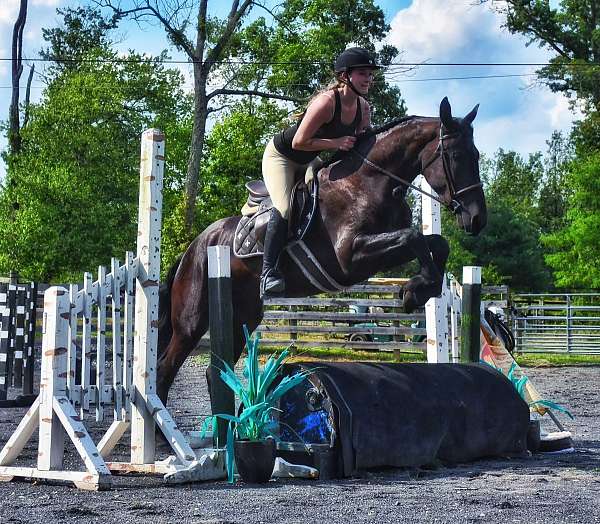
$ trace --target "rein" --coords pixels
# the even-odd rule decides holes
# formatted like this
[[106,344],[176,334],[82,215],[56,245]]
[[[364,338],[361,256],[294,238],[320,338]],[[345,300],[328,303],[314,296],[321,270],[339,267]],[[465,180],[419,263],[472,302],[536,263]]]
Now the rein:
[[428,192],[374,163],[365,156],[354,149],[349,150],[361,158],[364,163],[404,185],[448,207],[453,213],[457,213],[462,207],[461,203],[456,200],[456,197],[474,189],[479,188],[483,186],[482,182],[470,185],[457,191],[449,164],[448,159],[448,152],[444,145],[444,140],[459,135],[459,132],[444,134],[442,125],[440,125],[439,141],[433,156],[422,166],[420,171],[421,175],[440,155],[442,162],[443,170],[450,193],[451,200],[450,203],[446,203],[438,196]]
[[406,186],[407,187],[417,191],[437,201],[442,204],[446,205],[439,197],[431,193],[427,192],[423,190],[419,187],[403,179],[391,172],[379,166],[371,161],[363,155],[356,150],[352,149],[351,151],[356,155],[361,158],[364,163]]

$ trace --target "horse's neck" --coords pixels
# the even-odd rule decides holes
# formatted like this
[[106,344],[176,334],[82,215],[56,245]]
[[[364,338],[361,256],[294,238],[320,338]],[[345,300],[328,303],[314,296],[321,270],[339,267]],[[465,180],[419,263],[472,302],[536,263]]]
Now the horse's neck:
[[341,193],[351,197],[368,195],[369,207],[379,207],[383,209],[393,203],[392,193],[393,189],[401,185],[394,177],[398,177],[410,183],[414,180],[419,173],[421,168],[420,156],[424,149],[435,137],[436,130],[439,126],[435,119],[418,118],[403,123],[379,136],[377,141],[369,152],[365,152],[370,162],[395,176],[391,177],[375,167],[363,164],[359,170],[352,174],[335,180],[328,174],[323,174],[322,195],[331,207],[343,213],[346,207],[355,207],[355,198],[340,199],[336,194]]
[[438,119],[418,117],[403,123],[392,129],[379,139],[373,149],[374,162],[379,165],[407,182],[412,183],[421,170],[421,157],[425,149],[435,137],[439,126]]

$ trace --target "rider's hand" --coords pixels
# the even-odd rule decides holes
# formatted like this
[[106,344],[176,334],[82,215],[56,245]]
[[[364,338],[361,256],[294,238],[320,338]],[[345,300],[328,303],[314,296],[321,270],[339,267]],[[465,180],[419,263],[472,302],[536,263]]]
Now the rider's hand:
[[337,139],[336,140],[336,145],[338,149],[345,151],[352,149],[356,141],[356,137],[352,136],[345,136]]

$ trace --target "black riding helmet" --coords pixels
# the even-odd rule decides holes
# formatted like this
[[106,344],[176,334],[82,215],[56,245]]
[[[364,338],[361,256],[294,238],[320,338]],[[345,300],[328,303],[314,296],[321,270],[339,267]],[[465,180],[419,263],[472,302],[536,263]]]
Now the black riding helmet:
[[373,56],[366,49],[357,47],[347,49],[340,54],[335,61],[334,68],[336,73],[349,72],[353,69],[361,67],[368,67],[374,69],[380,69],[381,67],[376,62]]

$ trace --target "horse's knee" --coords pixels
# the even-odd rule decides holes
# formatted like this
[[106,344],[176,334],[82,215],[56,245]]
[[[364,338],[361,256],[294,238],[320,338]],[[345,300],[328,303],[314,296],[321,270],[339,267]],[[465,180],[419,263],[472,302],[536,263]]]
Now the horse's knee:
[[438,267],[443,269],[449,256],[450,250],[449,244],[446,239],[439,235],[428,235],[426,237],[430,252],[434,261]]

